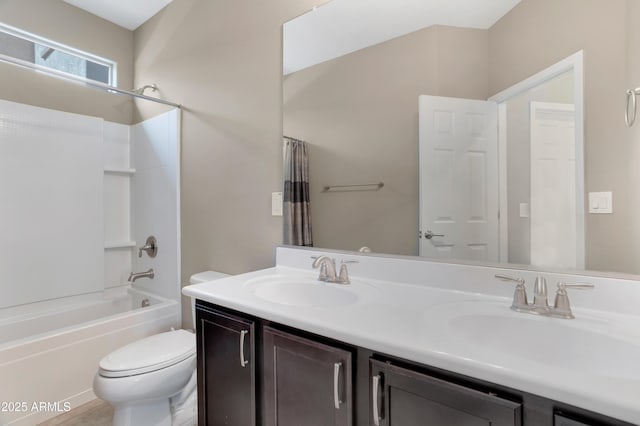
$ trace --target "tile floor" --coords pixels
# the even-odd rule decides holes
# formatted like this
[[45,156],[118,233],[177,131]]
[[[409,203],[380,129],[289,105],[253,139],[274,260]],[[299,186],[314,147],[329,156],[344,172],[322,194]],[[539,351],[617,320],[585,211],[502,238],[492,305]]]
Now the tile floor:
[[111,405],[99,399],[95,399],[68,412],[40,424],[39,426],[111,426],[114,411]]

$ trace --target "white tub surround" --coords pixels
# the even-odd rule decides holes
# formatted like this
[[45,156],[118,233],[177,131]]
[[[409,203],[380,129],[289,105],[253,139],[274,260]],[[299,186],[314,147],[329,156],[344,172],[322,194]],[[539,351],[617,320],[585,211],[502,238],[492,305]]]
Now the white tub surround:
[[[180,301],[179,194],[180,110],[172,110],[156,117],[131,126],[105,122],[103,147],[104,169],[104,287],[110,288],[126,285],[130,272],[141,272],[153,268],[155,272],[154,279],[140,279],[135,282],[135,287],[163,297]],[[148,236],[155,236],[159,248],[156,258],[151,258],[144,252],[138,257],[138,248],[143,246]]]
[[[135,283],[138,287],[165,297],[180,301],[179,200],[180,110],[173,110],[132,126],[107,122],[102,119],[0,100],[0,196],[4,208],[0,210],[0,289],[3,296],[0,300],[0,309],[49,300],[95,293],[118,286],[125,286],[130,272],[156,267],[156,277],[151,285],[142,281]],[[139,258],[136,250],[151,234],[157,237],[160,250],[153,262],[146,256]]]
[[[180,111],[176,109],[132,126],[107,122],[102,119],[0,100],[0,198],[3,204],[0,216],[0,309],[64,298],[79,297],[127,285],[128,274],[155,268],[155,280],[138,280],[134,286],[179,302],[180,298],[179,197]],[[159,249],[157,258],[138,257],[138,249],[151,234],[157,238]]]
[[[334,251],[278,247],[275,267],[183,288],[183,294],[282,324],[372,350],[524,391],[632,423],[640,424],[640,365],[637,361],[640,351],[640,282],[634,280],[542,272],[531,270],[441,263],[415,258],[356,254]],[[552,305],[557,282],[590,282],[596,289],[588,291],[570,291],[569,295],[576,318],[571,320],[559,319],[515,312],[510,309],[514,286],[495,279],[494,274],[505,274],[526,279],[530,301],[535,277],[539,274],[546,277]],[[312,257],[325,254],[335,258],[339,267],[341,259],[358,261],[349,266],[352,284],[345,286],[315,281],[319,271],[311,269]],[[308,297],[295,287],[295,283],[308,289]]]
[[[61,413],[55,408],[72,408],[93,398],[92,382],[99,360],[115,349],[134,340],[180,325],[179,177],[180,111],[173,110],[132,126],[106,122],[102,119],[0,100],[0,197],[4,206],[0,210],[0,314],[0,401],[13,404],[0,411],[0,424],[31,425]],[[151,234],[158,239],[159,250],[157,258],[138,257],[138,249]],[[142,271],[155,268],[155,280],[139,280],[132,286],[126,281],[130,273]],[[151,306],[141,309],[140,297],[150,300]],[[127,293],[131,286],[143,291]]]
[[103,289],[103,204],[102,139],[103,123],[101,119],[0,100],[0,197],[2,204],[0,211],[0,286],[1,295],[0,308],[15,306],[51,299],[99,291]]

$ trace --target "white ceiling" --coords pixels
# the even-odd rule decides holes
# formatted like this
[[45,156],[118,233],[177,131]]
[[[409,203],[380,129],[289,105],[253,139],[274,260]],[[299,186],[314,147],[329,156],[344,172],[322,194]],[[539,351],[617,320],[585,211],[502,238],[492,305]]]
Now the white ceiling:
[[[289,22],[284,25],[284,73],[287,74],[363,48],[437,24],[470,28],[487,29],[522,0],[333,0]],[[130,30],[135,30],[173,0],[62,0]]]
[[289,22],[284,25],[284,75],[343,55],[435,24],[480,29],[487,29],[522,0],[333,0]]
[[62,0],[68,3],[130,30],[134,30],[154,15],[173,0],[73,0]]

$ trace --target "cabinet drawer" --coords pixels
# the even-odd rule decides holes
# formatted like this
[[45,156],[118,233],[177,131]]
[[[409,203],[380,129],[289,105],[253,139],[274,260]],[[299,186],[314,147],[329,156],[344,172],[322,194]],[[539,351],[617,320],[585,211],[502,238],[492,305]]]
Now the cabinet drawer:
[[415,425],[420,424],[474,426],[518,426],[522,424],[521,403],[504,399],[492,394],[483,392],[426,375],[422,373],[375,360],[370,360],[370,426],[381,426]]

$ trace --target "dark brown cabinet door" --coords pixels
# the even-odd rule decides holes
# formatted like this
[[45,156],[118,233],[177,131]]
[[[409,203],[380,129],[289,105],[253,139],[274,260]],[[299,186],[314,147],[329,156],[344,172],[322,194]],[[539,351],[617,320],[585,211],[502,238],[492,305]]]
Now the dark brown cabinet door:
[[522,424],[521,404],[500,398],[492,394],[485,393],[435,378],[410,370],[375,360],[370,360],[370,425],[375,426],[505,426],[518,426]]
[[200,426],[256,426],[255,381],[255,341],[254,322],[228,314],[199,308],[197,312],[198,390],[198,422]]
[[264,426],[350,426],[352,422],[352,357],[350,352],[293,335],[265,326],[263,330],[264,358]]

